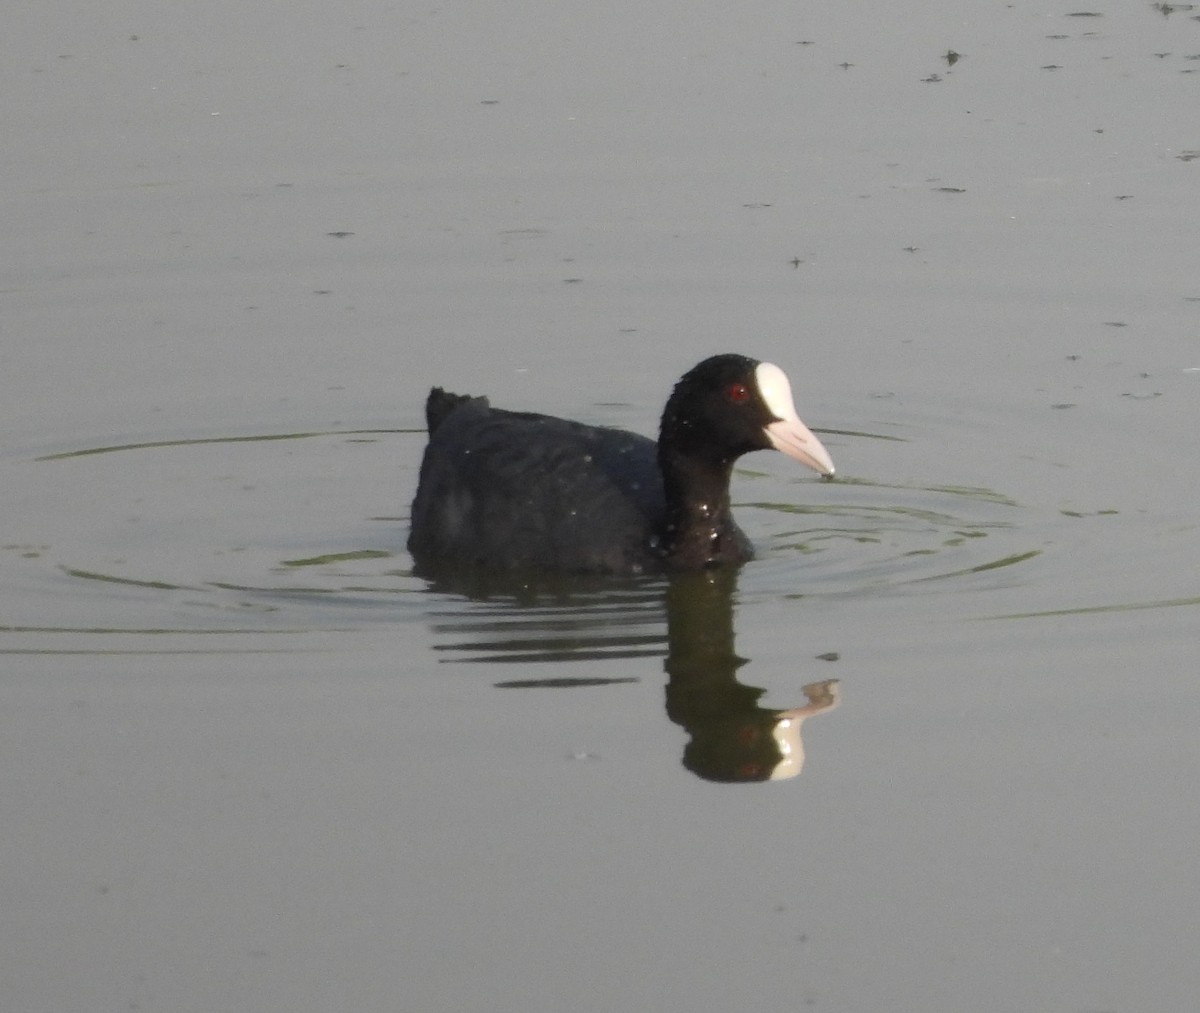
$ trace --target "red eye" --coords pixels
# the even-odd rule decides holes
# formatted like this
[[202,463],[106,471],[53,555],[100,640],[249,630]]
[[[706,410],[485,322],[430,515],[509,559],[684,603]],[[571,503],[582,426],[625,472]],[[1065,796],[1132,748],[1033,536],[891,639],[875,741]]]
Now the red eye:
[[727,396],[729,400],[735,403],[742,403],[746,401],[750,398],[750,390],[746,384],[739,382],[734,382],[727,389]]

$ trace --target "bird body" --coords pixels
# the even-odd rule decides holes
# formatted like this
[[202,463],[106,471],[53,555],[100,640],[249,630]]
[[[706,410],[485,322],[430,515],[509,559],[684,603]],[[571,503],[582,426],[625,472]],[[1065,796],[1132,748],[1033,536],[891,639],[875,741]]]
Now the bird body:
[[680,380],[664,411],[658,442],[623,430],[592,426],[546,415],[493,409],[486,398],[451,394],[434,387],[425,407],[430,435],[411,512],[409,549],[421,571],[444,566],[497,569],[630,574],[745,562],[752,554],[751,544],[734,522],[728,498],[733,463],[743,452],[775,446],[827,475],[834,473],[831,459],[814,435],[796,417],[786,377],[778,367],[727,354],[706,360]]

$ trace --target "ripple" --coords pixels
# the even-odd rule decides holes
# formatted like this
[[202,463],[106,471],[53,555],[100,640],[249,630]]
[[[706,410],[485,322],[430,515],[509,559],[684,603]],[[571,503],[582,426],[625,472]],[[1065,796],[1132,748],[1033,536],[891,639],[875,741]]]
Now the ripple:
[[[497,576],[475,573],[429,583],[412,575],[403,545],[408,519],[372,505],[368,495],[384,471],[392,488],[379,502],[406,501],[415,482],[423,433],[408,430],[330,429],[120,442],[42,454],[31,462],[42,500],[88,496],[87,510],[61,516],[81,523],[69,539],[29,538],[14,544],[28,590],[46,597],[61,623],[17,622],[9,630],[33,633],[272,633],[351,632],[403,621],[425,625],[442,660],[520,663],[658,657],[666,652],[665,580]],[[906,484],[855,476],[828,483],[739,468],[737,518],[758,546],[758,556],[739,576],[739,596],[744,599],[857,596],[974,586],[1007,575],[1042,551],[1029,541],[1026,509],[998,490],[949,484]],[[904,437],[839,429],[843,440],[909,442]],[[567,685],[555,680],[506,680],[507,685]],[[275,449],[302,440],[311,442],[303,452]],[[402,455],[391,452],[402,436]]]
[[779,593],[789,598],[817,595],[851,595],[899,589],[935,581],[950,581],[1014,567],[1041,554],[1041,545],[1031,545],[1022,529],[1023,509],[1015,500],[994,489],[948,485],[911,485],[852,478],[835,481],[830,488],[838,499],[817,504],[751,500],[738,505],[744,528],[767,532],[766,542],[760,541],[760,560],[753,565],[759,593]]
[[[617,582],[594,578],[513,579],[492,577],[485,598],[476,584],[467,605],[461,596],[462,588],[434,585],[430,590],[437,602],[426,614],[435,642],[434,648],[445,660],[518,663],[658,657],[666,653],[665,579],[650,578]],[[508,681],[505,686],[564,685],[560,681]]]
[[389,434],[423,432],[422,430],[386,429],[364,429],[360,430],[317,430],[305,432],[218,436],[214,437],[169,439],[96,446],[53,453],[34,458],[40,463],[130,451],[194,447],[227,444],[272,442],[276,441],[301,440],[333,436],[373,436]]

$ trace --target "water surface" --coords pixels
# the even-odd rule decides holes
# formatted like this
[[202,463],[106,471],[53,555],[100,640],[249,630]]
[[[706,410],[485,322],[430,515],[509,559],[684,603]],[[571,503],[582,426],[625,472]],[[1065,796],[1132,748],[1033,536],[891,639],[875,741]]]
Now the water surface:
[[[179,15],[126,3],[16,13],[0,48],[5,92],[3,330],[0,350],[0,726],[6,1010],[690,1010],[752,1005],[900,1011],[1190,1010],[1198,989],[1194,785],[1200,772],[1194,632],[1200,595],[1193,469],[1200,366],[1195,245],[1200,8],[1141,4],[1050,11],[1027,5],[928,5],[894,14],[866,4],[601,9],[211,6]],[[738,573],[675,581],[424,582],[402,547],[423,442],[421,402],[430,384],[492,395],[495,402],[651,432],[671,383],[702,356],[727,349],[778,362],[840,468],[837,482],[817,482],[780,455],[747,456],[735,476],[734,509],[760,555]]]

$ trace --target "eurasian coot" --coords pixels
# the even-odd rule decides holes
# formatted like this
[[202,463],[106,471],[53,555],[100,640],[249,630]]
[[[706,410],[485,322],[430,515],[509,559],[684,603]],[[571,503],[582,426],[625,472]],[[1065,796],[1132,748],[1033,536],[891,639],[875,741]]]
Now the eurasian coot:
[[442,567],[631,574],[742,563],[752,556],[752,546],[732,518],[728,486],[735,460],[746,452],[774,447],[829,478],[835,471],[829,453],[796,415],[788,379],[778,366],[726,353],[706,359],[681,378],[665,406],[657,444],[644,436],[543,415],[493,409],[486,398],[456,395],[434,387],[425,405],[429,434],[412,511],[408,547],[421,573]]

